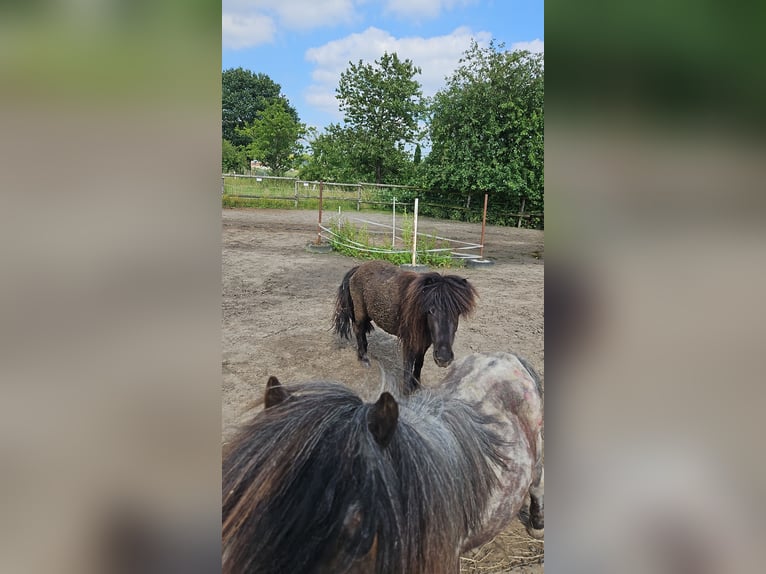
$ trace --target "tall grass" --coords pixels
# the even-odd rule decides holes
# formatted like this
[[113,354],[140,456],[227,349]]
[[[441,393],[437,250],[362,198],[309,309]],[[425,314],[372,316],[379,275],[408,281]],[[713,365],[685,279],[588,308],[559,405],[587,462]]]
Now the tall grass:
[[[333,234],[330,239],[333,249],[339,253],[349,256],[364,259],[379,259],[388,261],[398,265],[412,262],[411,247],[413,232],[413,222],[412,217],[402,216],[402,241],[393,246],[390,236],[386,239],[376,239],[374,235],[370,233],[366,224],[357,227],[344,218],[334,217],[330,222],[329,228]],[[429,237],[419,235],[418,240],[416,259],[417,263],[435,267],[454,267],[462,265],[462,260],[453,259],[449,252],[430,252],[430,250],[449,246],[442,241]]]

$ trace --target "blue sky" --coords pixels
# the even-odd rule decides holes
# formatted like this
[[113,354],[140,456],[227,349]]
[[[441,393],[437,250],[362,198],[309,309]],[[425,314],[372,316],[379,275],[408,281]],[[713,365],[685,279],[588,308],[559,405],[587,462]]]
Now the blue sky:
[[239,67],[266,74],[282,87],[282,92],[296,109],[302,122],[320,128],[343,119],[334,96],[339,77],[351,61],[363,60],[371,63],[385,52],[397,52],[400,58],[409,58],[423,70],[416,78],[423,86],[424,95],[431,96],[444,86],[444,78],[452,73],[473,38],[484,47],[493,39],[505,43],[506,49],[521,48],[536,52],[544,51],[544,0],[223,0],[222,32],[223,36],[222,69]]

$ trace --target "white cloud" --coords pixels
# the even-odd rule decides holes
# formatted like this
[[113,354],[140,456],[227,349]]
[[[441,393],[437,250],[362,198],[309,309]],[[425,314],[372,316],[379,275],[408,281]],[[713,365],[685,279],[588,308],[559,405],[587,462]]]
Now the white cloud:
[[417,18],[427,18],[432,19],[439,16],[443,9],[451,9],[457,5],[469,5],[475,3],[477,0],[387,0],[385,7],[386,11],[393,13],[400,17]]
[[273,21],[270,17],[258,14],[248,15],[240,15],[223,13],[222,18],[222,41],[224,48],[239,49],[255,46],[273,41],[276,29]]
[[246,48],[272,41],[278,26],[290,29],[308,29],[344,23],[353,23],[357,18],[355,4],[365,0],[300,0],[222,0],[222,19],[223,47],[233,49]]
[[342,117],[338,109],[337,101],[335,97],[334,91],[329,91],[322,86],[314,85],[310,85],[305,94],[305,101],[312,107],[330,113],[340,120]]
[[544,53],[544,42],[538,38],[534,40],[526,42],[516,42],[511,45],[511,50],[526,50],[533,53]]
[[460,58],[469,47],[473,38],[482,47],[488,46],[492,35],[488,32],[473,32],[467,27],[458,28],[448,35],[425,38],[420,37],[396,38],[387,32],[371,26],[363,32],[353,34],[307,51],[305,56],[308,61],[315,63],[316,67],[312,74],[312,82],[305,94],[306,101],[310,105],[341,119],[335,92],[341,73],[348,68],[349,61],[356,63],[360,60],[372,63],[386,52],[391,53],[396,52],[401,59],[409,59],[423,71],[414,78],[422,84],[424,96],[432,96],[444,86],[446,77],[454,71]]
[[306,29],[342,23],[351,23],[356,19],[355,2],[348,0],[277,0],[263,3],[271,4],[274,11],[278,14],[280,23],[289,28],[298,29]]

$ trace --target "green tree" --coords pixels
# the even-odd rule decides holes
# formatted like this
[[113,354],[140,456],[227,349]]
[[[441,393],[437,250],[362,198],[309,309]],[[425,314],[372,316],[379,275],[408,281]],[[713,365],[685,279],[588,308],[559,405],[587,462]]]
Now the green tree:
[[247,139],[248,143],[246,150],[251,158],[259,160],[265,165],[269,167],[274,175],[283,175],[292,165],[295,158],[301,154],[303,147],[300,140],[306,132],[306,127],[294,119],[287,104],[280,99],[276,99],[266,106],[258,118],[248,127],[238,130],[238,134]]
[[223,139],[222,144],[222,173],[230,173],[243,172],[247,167],[247,163],[245,155],[243,151],[232,144],[229,140]]
[[422,71],[409,60],[400,61],[396,53],[385,54],[373,64],[365,64],[361,60],[356,64],[349,62],[350,66],[341,75],[336,94],[341,110],[344,114],[345,130],[343,141],[352,146],[347,157],[357,163],[363,172],[370,172],[376,183],[393,183],[406,164],[411,163],[404,149],[405,144],[414,143],[418,136],[418,121],[426,113],[420,83],[413,78]]
[[308,161],[299,171],[299,177],[303,179],[317,181],[347,182],[364,181],[365,177],[353,159],[355,139],[349,129],[343,127],[339,124],[335,123],[327,126],[324,132],[314,137],[310,143],[311,151]]
[[431,199],[448,204],[468,206],[480,205],[484,192],[490,194],[490,220],[499,223],[511,223],[506,214],[519,210],[523,200],[527,211],[543,209],[544,187],[543,169],[544,131],[544,88],[543,55],[520,51],[509,52],[493,42],[486,48],[481,48],[474,42],[461,59],[460,65],[449,79],[445,88],[436,94],[431,109],[430,134],[433,149],[424,161],[423,186],[430,190]]
[[269,103],[279,99],[285,103],[290,114],[297,123],[299,119],[297,113],[281,94],[281,86],[275,82],[267,75],[246,70],[241,67],[222,71],[222,130],[223,138],[240,147],[248,143],[244,137],[236,131],[252,124],[266,108]]
[[380,167],[376,166],[375,159],[369,155],[368,140],[358,130],[338,124],[331,124],[326,128],[324,133],[313,138],[310,143],[312,152],[299,174],[302,179],[331,181],[336,182],[368,182],[375,181],[378,170],[386,175],[384,183],[401,184],[411,184],[414,170],[412,161],[401,143],[382,157]]

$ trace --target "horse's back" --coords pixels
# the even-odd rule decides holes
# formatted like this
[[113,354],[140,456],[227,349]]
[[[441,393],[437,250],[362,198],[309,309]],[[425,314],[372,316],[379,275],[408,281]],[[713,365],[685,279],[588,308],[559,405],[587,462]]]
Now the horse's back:
[[371,281],[380,282],[384,282],[397,277],[405,272],[392,263],[381,260],[372,260],[359,265],[351,280],[358,284],[362,282],[366,283]]
[[539,465],[542,454],[542,441],[543,405],[536,378],[525,366],[523,362],[513,354],[499,352],[472,354],[455,363],[439,386],[446,393],[475,406],[483,414],[493,417],[496,423],[492,425],[507,440],[503,455],[508,459],[508,471],[502,472],[499,487],[488,502],[487,513],[482,525],[466,543],[464,550],[485,542],[501,531],[520,509],[535,478],[535,468]]
[[383,330],[394,335],[399,335],[400,301],[403,288],[406,284],[408,272],[403,271],[393,264],[378,260],[374,260],[360,265],[349,281],[349,285],[355,309],[360,310]]
[[522,427],[517,430],[523,433],[534,457],[538,455],[541,448],[541,434],[543,422],[543,403],[539,388],[540,382],[519,357],[510,353],[498,352],[494,353],[475,353],[465,357],[453,365],[442,382],[443,387],[460,399],[478,406],[486,414],[497,417],[510,417]]
[[543,414],[542,399],[539,389],[539,382],[521,359],[514,354],[503,352],[475,353],[467,356],[454,364],[443,380],[441,385],[462,399],[472,403],[477,403],[506,412],[514,412],[533,430],[537,430],[541,427]]

